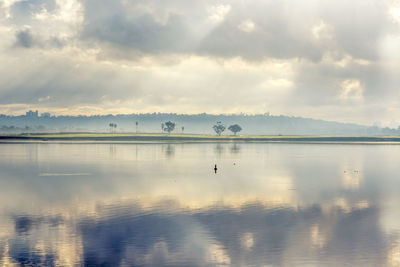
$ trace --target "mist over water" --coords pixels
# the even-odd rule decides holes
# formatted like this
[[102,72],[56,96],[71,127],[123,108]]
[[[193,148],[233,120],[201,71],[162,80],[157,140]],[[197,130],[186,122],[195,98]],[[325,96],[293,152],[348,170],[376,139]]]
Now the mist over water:
[[[161,265],[182,266],[322,266],[400,266],[400,193],[399,167],[400,145],[322,144],[221,143],[183,144],[179,143],[153,144],[82,144],[64,143],[27,144],[0,144],[0,265],[111,266]],[[215,164],[219,167],[216,175],[213,169]]]

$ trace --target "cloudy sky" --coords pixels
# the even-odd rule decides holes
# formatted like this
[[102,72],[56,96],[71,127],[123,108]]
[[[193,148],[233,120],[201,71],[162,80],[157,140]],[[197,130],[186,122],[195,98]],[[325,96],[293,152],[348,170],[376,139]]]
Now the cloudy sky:
[[54,0],[0,0],[0,113],[23,114],[28,108],[55,114],[96,114],[145,112],[210,113],[270,113],[396,127],[400,124],[400,1],[379,0],[278,0]]

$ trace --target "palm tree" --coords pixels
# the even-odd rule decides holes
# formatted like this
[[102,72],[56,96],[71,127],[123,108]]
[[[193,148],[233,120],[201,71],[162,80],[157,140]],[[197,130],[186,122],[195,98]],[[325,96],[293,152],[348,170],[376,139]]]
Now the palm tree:
[[110,131],[115,133],[115,129],[117,128],[117,124],[115,123],[111,123],[109,124],[110,130]]

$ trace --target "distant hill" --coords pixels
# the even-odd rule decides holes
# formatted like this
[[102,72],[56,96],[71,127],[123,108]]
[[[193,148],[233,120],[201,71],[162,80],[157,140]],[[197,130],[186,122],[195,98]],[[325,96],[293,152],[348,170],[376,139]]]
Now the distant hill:
[[[355,124],[326,121],[307,118],[283,116],[284,115],[276,116],[267,114],[259,115],[248,115],[244,114],[236,115],[214,115],[205,113],[192,115],[182,114],[153,113],[121,115],[72,116],[51,116],[47,113],[40,115],[34,112],[27,112],[27,115],[17,116],[12,116],[0,115],[0,132],[5,133],[36,132],[110,132],[109,124],[113,123],[117,124],[116,132],[136,132],[136,122],[138,122],[138,132],[161,132],[161,123],[171,120],[176,123],[175,132],[181,133],[184,126],[184,133],[214,134],[212,127],[218,120],[227,127],[233,124],[239,124],[243,130],[238,134],[255,135],[359,135],[363,136],[374,135],[400,135],[400,129],[383,128]],[[232,134],[230,131],[226,130],[222,134]]]

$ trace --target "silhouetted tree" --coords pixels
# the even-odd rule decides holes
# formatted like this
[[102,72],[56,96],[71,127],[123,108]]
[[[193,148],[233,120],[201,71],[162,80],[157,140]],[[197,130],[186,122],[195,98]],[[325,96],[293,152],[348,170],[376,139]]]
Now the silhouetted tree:
[[218,123],[212,127],[217,134],[219,137],[224,130],[225,132],[226,127],[220,122],[216,122]]
[[111,132],[115,132],[116,127],[117,129],[117,124],[115,123],[110,123],[109,125]]
[[138,122],[137,120],[135,124],[136,126],[136,133],[138,133]]
[[161,125],[165,126],[164,127],[163,130],[169,133],[171,133],[175,128],[175,123],[170,121],[167,122]]
[[228,129],[229,130],[233,132],[234,134],[235,136],[236,134],[236,133],[241,131],[242,130],[241,126],[237,125],[239,124],[236,124],[229,126]]

